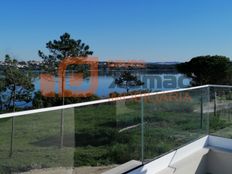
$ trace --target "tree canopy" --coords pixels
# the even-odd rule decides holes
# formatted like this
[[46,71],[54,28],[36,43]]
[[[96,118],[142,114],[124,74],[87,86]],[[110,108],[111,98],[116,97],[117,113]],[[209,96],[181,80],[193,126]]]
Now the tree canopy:
[[126,71],[122,73],[121,73],[119,77],[120,78],[115,79],[115,85],[116,83],[119,87],[124,88],[126,88],[127,92],[128,93],[130,89],[130,87],[140,86],[144,84],[142,81],[138,80],[136,76],[132,75],[130,72]]
[[[76,40],[71,38],[70,34],[66,33],[62,34],[58,40],[49,41],[46,45],[47,50],[48,48],[49,54],[50,55],[45,55],[42,51],[38,51],[39,56],[43,59],[43,68],[50,73],[55,74],[60,62],[66,58],[70,57],[75,58],[82,57],[86,57],[93,54],[93,52],[89,50],[89,46],[84,43],[83,44],[81,40]],[[66,69],[61,69],[61,77],[62,83],[61,87],[62,97],[62,103],[64,106],[65,102],[65,95],[64,97],[65,91],[64,86]],[[63,109],[61,112],[61,116],[60,137],[60,147],[63,147],[63,132],[64,120]],[[80,69],[77,65],[71,65],[72,69],[79,69],[83,72],[86,69],[82,67]],[[36,101],[38,105],[40,104],[42,99],[39,98],[39,93],[37,97],[38,99]],[[58,100],[55,101],[59,101],[59,98]]]
[[28,102],[32,101],[32,93],[34,89],[34,85],[32,83],[32,78],[30,74],[25,72],[17,67],[17,61],[16,59],[12,59],[9,55],[5,55],[5,60],[6,66],[3,73],[3,78],[0,87],[1,93],[1,103],[4,104],[4,108],[8,110],[11,108],[15,111],[16,102],[21,102],[19,101]]
[[90,51],[90,49],[89,45],[87,45],[80,40],[76,40],[72,38],[71,38],[70,34],[66,33],[64,33],[64,34],[60,36],[59,40],[55,40],[47,42],[46,45],[47,50],[48,48],[49,53],[50,54],[46,55],[41,51],[39,49],[38,53],[39,55],[43,60],[44,68],[46,69],[53,70],[57,68],[60,61],[68,57],[85,57],[93,54],[93,51]]
[[232,84],[232,72],[231,74],[232,67],[232,63],[231,63],[229,58],[224,56],[215,55],[213,56],[208,55],[206,56],[201,56],[192,58],[189,62],[182,63],[177,65],[177,69],[179,72],[184,74],[192,79],[191,84],[192,86],[208,84]]
[[0,78],[0,110],[3,110],[4,98],[3,94],[5,89],[4,78]]

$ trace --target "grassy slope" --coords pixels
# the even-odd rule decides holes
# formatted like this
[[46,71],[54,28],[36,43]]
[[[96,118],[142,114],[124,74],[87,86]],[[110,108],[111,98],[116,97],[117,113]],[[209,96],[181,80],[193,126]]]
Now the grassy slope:
[[[75,166],[92,165],[92,166],[123,163],[129,160],[134,159],[141,160],[141,134],[140,117],[141,113],[140,108],[140,102],[131,101],[124,103],[118,103],[104,104],[65,110],[65,128],[64,149],[59,149],[59,137],[60,111],[56,111],[15,118],[15,124],[14,153],[12,158],[8,157],[9,152],[10,138],[11,120],[2,120],[0,123],[0,173],[9,173],[13,171],[25,171],[33,168],[37,168],[65,166]],[[200,118],[198,113],[189,112],[189,110],[170,109],[167,113],[164,106],[154,107],[153,103],[146,103],[144,107],[145,112],[144,119],[144,131],[145,159],[150,159],[201,136],[205,133],[205,128],[200,129],[199,124]],[[134,125],[139,126],[123,131],[119,130]],[[182,106],[174,106],[175,108]]]

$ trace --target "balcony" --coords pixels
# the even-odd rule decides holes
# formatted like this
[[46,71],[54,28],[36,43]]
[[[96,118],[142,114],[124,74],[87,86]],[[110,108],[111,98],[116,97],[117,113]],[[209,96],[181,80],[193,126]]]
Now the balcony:
[[179,174],[194,173],[200,174],[209,173],[215,174],[220,173],[227,174],[231,173],[232,169],[230,162],[232,158],[232,86],[206,85],[202,86],[175,90],[115,98],[34,110],[3,114],[0,115],[0,173],[15,173],[34,174],[59,173],[98,174],[102,173],[107,174],[125,173],[136,174],[164,174],[175,173]]

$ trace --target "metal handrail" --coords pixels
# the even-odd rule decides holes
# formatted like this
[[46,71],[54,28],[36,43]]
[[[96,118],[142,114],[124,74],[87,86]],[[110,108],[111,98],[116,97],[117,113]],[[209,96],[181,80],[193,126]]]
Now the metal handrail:
[[148,93],[134,95],[117,97],[115,98],[102,99],[93,101],[78,103],[65,105],[52,107],[46,108],[36,109],[24,111],[22,111],[11,113],[0,114],[0,119],[4,118],[8,118],[33,114],[46,112],[53,111],[57,110],[66,109],[77,107],[81,107],[85,106],[98,104],[116,101],[126,100],[131,99],[142,97],[155,96],[153,95],[167,94],[177,92],[181,92],[186,91],[193,90],[210,87],[219,87],[232,88],[232,86],[226,85],[201,85],[203,86],[199,86],[187,88],[178,89],[165,91]]

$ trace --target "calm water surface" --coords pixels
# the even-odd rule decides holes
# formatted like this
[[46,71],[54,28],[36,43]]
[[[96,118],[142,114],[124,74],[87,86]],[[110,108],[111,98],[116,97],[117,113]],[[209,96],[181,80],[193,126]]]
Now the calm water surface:
[[[144,85],[142,86],[130,88],[130,91],[139,90],[162,91],[176,89],[185,87],[189,86],[190,82],[190,79],[181,74],[165,73],[142,72],[135,72],[135,71],[131,73],[135,75],[136,75],[138,79],[139,79],[144,82]],[[126,92],[126,89],[118,86],[114,84],[115,79],[118,78],[121,72],[117,71],[111,71],[109,72],[100,72],[98,73],[98,77],[92,77],[97,79],[98,83],[97,88],[94,94],[100,97],[105,98],[109,97],[109,94],[113,92],[124,93]],[[88,89],[91,85],[91,77],[85,78],[83,79],[81,84],[78,86],[71,86],[70,83],[70,74],[66,74],[66,79],[65,77],[66,84],[66,88],[67,90],[78,91],[82,91]],[[40,80],[39,76],[33,80],[33,84],[35,85],[35,89],[34,92],[39,91],[40,91],[40,84],[41,80]],[[31,103],[19,102],[15,103],[19,107],[27,107],[32,105]],[[58,93],[58,77],[55,77],[53,81],[55,85],[54,86],[54,91]],[[38,76],[38,71],[37,74]]]

